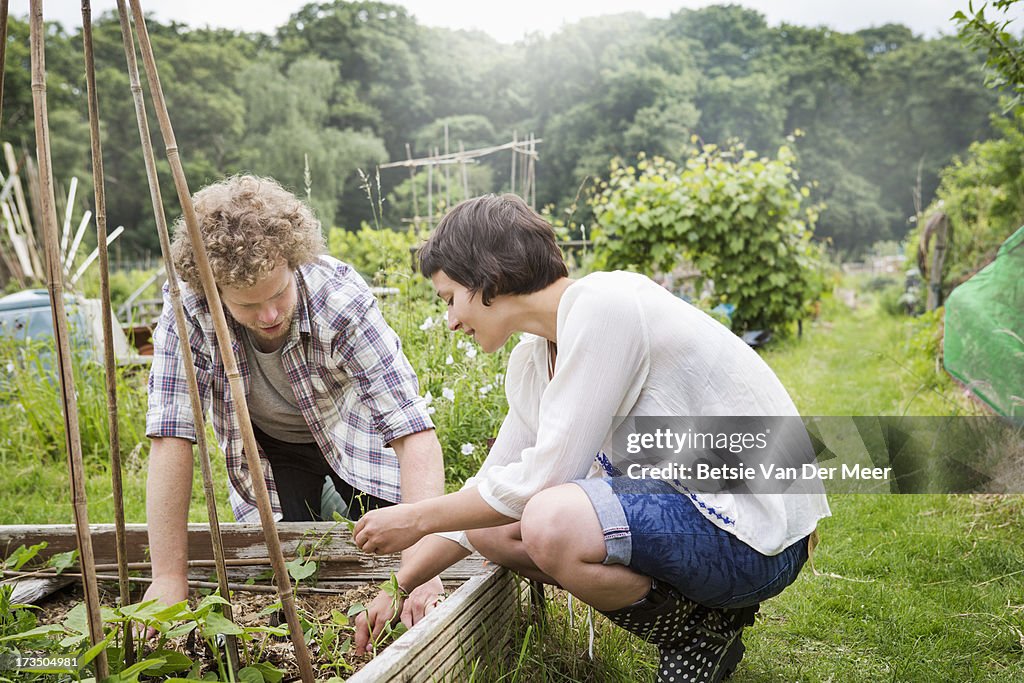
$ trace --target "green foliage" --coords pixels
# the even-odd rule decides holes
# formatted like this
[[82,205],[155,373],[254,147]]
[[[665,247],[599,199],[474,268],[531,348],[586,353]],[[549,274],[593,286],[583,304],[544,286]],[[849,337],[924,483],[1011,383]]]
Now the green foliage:
[[[1024,221],[1024,109],[1018,109],[1011,118],[993,117],[993,123],[999,134],[997,138],[972,144],[964,160],[957,158],[951,165],[943,170],[935,201],[924,214],[927,218],[935,211],[944,211],[949,218],[951,228],[943,269],[943,280],[948,290],[971,275],[991,260],[1000,246]],[[908,254],[916,254],[924,225],[917,225],[908,238]]]
[[[412,271],[413,249],[421,243],[426,236],[426,232],[402,231],[386,229],[375,229],[365,224],[355,231],[341,228],[332,228],[328,233],[328,249],[329,253],[351,265],[365,277],[381,285],[388,281],[394,286],[408,281],[408,274]],[[401,272],[401,277],[387,277]]]
[[[984,53],[988,70],[988,84],[1006,93],[1010,97],[1006,104],[1006,111],[1020,106],[1024,92],[1024,42],[1008,28],[1014,19],[1006,17],[1006,13],[1017,5],[1020,0],[996,0],[990,4],[983,2],[976,12],[970,2],[967,14],[958,10],[952,18],[957,23],[961,39],[974,50]],[[985,17],[985,11],[990,8],[1003,14],[999,18]]]
[[799,187],[794,155],[788,147],[781,147],[776,158],[761,157],[739,145],[724,150],[708,144],[680,165],[663,158],[640,156],[635,167],[612,163],[610,177],[592,203],[600,229],[594,231],[595,249],[604,252],[605,264],[611,268],[634,267],[648,273],[673,270],[683,258],[695,265],[713,283],[716,299],[735,305],[734,326],[739,332],[754,328],[785,330],[789,323],[807,316],[809,304],[821,293],[820,250],[810,242],[819,207],[805,205],[808,189]]
[[[61,463],[65,453],[64,420],[60,393],[57,389],[56,355],[52,339],[22,341],[0,338],[0,424],[4,425],[0,442],[0,451],[7,453],[31,453],[44,460]],[[109,462],[109,434],[104,365],[78,354],[74,354],[73,368],[78,410],[78,417],[83,457],[101,462]],[[146,410],[145,375],[136,369],[118,368],[116,372],[116,384],[118,392],[118,418],[122,456],[126,456],[135,445],[145,440],[145,414]]]

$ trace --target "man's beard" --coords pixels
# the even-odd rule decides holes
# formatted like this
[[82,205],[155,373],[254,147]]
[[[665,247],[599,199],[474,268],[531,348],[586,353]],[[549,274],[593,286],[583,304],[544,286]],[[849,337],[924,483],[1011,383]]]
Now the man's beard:
[[293,304],[291,308],[281,318],[281,322],[277,323],[282,327],[272,333],[268,333],[266,329],[262,328],[255,324],[246,324],[245,327],[256,335],[258,338],[269,341],[274,341],[282,339],[289,332],[296,308],[296,304]]

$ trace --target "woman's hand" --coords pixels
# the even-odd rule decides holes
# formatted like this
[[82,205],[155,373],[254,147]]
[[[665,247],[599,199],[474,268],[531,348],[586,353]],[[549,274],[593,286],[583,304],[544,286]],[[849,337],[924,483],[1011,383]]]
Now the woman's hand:
[[355,653],[372,653],[381,632],[387,624],[396,622],[400,613],[402,623],[409,629],[434,609],[443,599],[443,588],[439,576],[434,578],[414,589],[407,599],[404,595],[393,596],[382,590],[370,604],[365,612],[358,613],[355,620]]
[[419,541],[427,532],[421,528],[419,509],[416,504],[399,504],[367,512],[356,524],[353,533],[353,541],[362,551],[371,554],[388,554],[405,550]]

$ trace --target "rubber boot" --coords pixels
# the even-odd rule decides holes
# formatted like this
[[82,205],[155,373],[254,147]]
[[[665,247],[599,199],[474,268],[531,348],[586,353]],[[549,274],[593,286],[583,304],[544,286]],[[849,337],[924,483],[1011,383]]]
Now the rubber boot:
[[718,683],[733,673],[745,650],[739,635],[745,625],[752,624],[756,607],[733,610],[710,609],[688,600],[669,586],[652,579],[652,586],[647,596],[632,605],[616,610],[602,613],[617,625],[657,646],[660,656],[657,678],[658,683]]

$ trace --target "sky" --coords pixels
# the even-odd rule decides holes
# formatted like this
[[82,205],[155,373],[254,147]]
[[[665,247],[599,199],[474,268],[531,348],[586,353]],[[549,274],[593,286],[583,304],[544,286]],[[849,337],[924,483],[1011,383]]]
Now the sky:
[[[637,10],[649,17],[664,17],[682,8],[693,9],[717,3],[706,0],[514,0],[502,2],[473,0],[395,0],[392,4],[403,5],[422,25],[481,30],[502,42],[512,43],[531,33],[552,34],[565,24],[587,17]],[[928,37],[956,32],[949,19],[956,10],[966,11],[968,0],[769,0],[730,0],[738,4],[760,11],[773,26],[782,22],[810,26],[825,25],[844,33],[889,23],[901,23]],[[142,0],[142,9],[162,21],[174,20],[197,27],[206,25],[255,32],[271,33],[307,2],[303,0]],[[76,0],[43,0],[44,16],[49,20],[59,21],[71,30],[81,24],[80,2]],[[92,0],[93,17],[116,7],[116,0]],[[13,14],[23,17],[28,13],[28,0],[14,0],[9,8]],[[1024,15],[1024,10],[1017,9],[1014,16]]]

